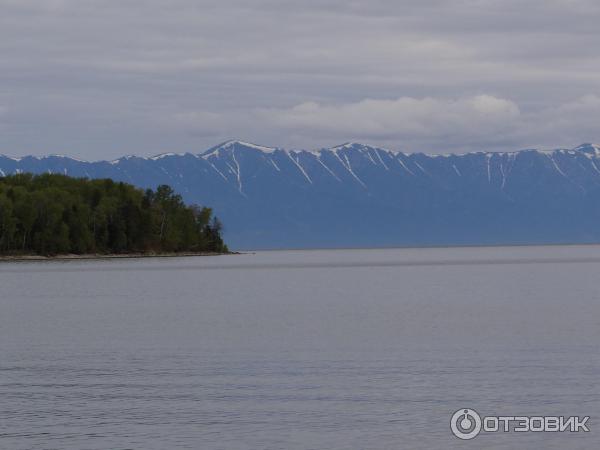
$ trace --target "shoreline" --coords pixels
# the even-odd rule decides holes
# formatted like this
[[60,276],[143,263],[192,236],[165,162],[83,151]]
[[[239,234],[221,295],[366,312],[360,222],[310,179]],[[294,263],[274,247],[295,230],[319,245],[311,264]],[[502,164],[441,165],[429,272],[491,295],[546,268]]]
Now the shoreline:
[[600,246],[600,242],[595,241],[593,242],[554,243],[525,243],[503,244],[478,244],[436,245],[417,245],[395,246],[376,246],[368,247],[362,246],[350,247],[309,247],[263,248],[259,247],[248,250],[241,249],[242,253],[261,251],[262,252],[293,251],[314,251],[329,250],[333,251],[346,250],[402,250],[425,249],[448,249],[495,248],[506,247],[510,248],[515,247],[572,247],[576,246],[581,247]]
[[190,257],[213,256],[232,255],[243,254],[239,252],[220,253],[216,252],[175,252],[173,253],[159,253],[153,254],[149,253],[113,254],[69,254],[49,256],[37,255],[8,255],[0,256],[0,263],[7,262],[26,262],[31,261],[35,262],[44,261],[64,261],[87,260],[120,259],[165,258]]
[[306,252],[321,251],[368,250],[404,250],[427,249],[464,249],[487,248],[498,248],[505,247],[509,248],[530,247],[600,247],[600,243],[596,242],[582,243],[577,242],[571,243],[497,244],[474,244],[452,245],[413,246],[365,247],[336,247],[276,248],[260,248],[249,250],[234,251],[222,253],[218,252],[201,252],[145,253],[117,254],[64,254],[51,256],[37,255],[0,255],[0,263],[9,262],[69,261],[82,260],[125,259],[167,258],[213,256],[254,254],[256,251],[265,252],[298,251]]

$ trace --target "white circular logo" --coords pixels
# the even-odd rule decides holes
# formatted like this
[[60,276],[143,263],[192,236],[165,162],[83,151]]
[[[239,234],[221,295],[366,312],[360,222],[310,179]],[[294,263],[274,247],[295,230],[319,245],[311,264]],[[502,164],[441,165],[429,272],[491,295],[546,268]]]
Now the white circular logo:
[[450,426],[453,434],[458,438],[464,440],[469,440],[475,438],[481,430],[481,424],[482,426],[481,418],[475,410],[467,408],[463,408],[454,413],[451,419]]

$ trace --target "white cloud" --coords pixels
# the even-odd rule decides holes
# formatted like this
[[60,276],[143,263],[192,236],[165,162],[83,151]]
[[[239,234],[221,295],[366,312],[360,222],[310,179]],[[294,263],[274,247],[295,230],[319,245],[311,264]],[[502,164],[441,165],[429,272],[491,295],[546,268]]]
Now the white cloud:
[[452,135],[470,141],[476,136],[482,137],[514,126],[520,115],[519,107],[512,101],[489,95],[479,95],[461,99],[418,98],[404,97],[393,100],[366,99],[358,102],[335,105],[326,105],[315,102],[306,102],[288,109],[274,109],[261,111],[262,115],[274,125],[286,128],[309,135],[317,133],[322,136],[335,136],[341,139],[371,139],[378,140],[428,138],[426,139],[444,138]]
[[177,114],[166,121],[176,128],[192,135],[210,138],[212,143],[231,137],[240,138],[274,146],[292,146],[298,148],[318,148],[353,140],[395,149],[441,153],[450,151],[507,150],[535,147],[549,148],[572,147],[586,141],[599,142],[597,119],[600,115],[600,95],[588,94],[573,100],[543,108],[535,108],[524,111],[515,101],[491,95],[479,95],[455,99],[427,97],[423,98],[403,97],[396,99],[367,99],[349,103],[331,104],[309,101],[287,108],[256,109],[241,113],[218,114],[205,111],[188,112]]

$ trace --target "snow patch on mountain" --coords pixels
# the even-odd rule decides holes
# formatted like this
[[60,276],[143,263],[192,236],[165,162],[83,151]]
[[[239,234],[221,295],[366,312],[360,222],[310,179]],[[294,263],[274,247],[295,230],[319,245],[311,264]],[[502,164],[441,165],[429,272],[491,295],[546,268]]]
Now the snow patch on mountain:
[[269,154],[274,152],[278,150],[277,148],[268,147],[254,144],[238,140],[230,140],[209,149],[200,155],[204,158],[215,156],[217,157],[220,156],[221,152],[231,151],[237,148],[242,150],[247,149],[256,150],[265,153]]

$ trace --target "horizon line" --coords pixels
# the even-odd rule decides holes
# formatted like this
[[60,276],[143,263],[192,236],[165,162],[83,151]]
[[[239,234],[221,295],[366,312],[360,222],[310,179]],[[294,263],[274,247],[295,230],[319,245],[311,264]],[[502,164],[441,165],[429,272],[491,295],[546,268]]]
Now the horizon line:
[[63,154],[52,153],[40,156],[30,154],[18,157],[13,156],[0,152],[0,158],[6,158],[18,162],[28,158],[40,160],[52,158],[64,158],[83,163],[115,163],[123,160],[135,158],[146,160],[156,160],[171,156],[180,156],[191,155],[197,157],[203,157],[236,144],[259,151],[270,153],[278,151],[300,153],[305,152],[315,154],[325,151],[333,151],[344,148],[359,147],[383,151],[387,153],[408,155],[424,155],[430,157],[441,157],[462,156],[476,154],[514,154],[529,151],[548,153],[571,151],[577,151],[586,147],[592,147],[600,156],[600,145],[586,142],[571,148],[554,148],[550,149],[536,148],[526,148],[504,151],[482,150],[472,151],[440,153],[430,153],[422,151],[407,151],[395,150],[353,141],[349,141],[338,145],[316,149],[311,149],[276,147],[265,146],[237,139],[230,139],[197,153],[193,153],[189,151],[181,152],[165,152],[150,156],[142,156],[134,154],[126,154],[114,159],[105,159],[89,160]]

